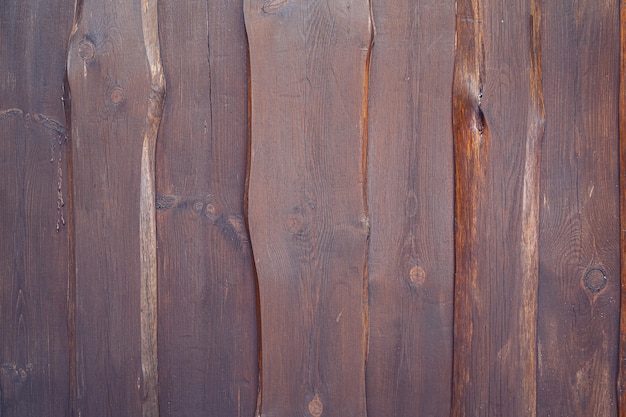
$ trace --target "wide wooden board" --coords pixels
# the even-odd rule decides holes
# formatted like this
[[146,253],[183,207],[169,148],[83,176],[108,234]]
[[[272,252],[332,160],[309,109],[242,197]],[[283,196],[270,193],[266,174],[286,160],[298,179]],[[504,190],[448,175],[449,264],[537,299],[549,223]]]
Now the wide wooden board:
[[256,406],[258,383],[256,301],[256,287],[249,240],[244,218],[244,195],[246,178],[248,137],[247,52],[242,3],[225,1],[181,2],[174,0],[162,0],[159,6],[161,45],[167,89],[163,120],[157,146],[157,216],[159,287],[159,345],[160,409],[163,416],[252,416]]
[[247,0],[245,4],[246,25],[250,46],[251,94],[251,162],[249,186],[249,225],[260,294],[261,346],[261,388],[259,412],[262,416],[326,415],[361,416],[366,414],[365,391],[365,369],[367,314],[367,279],[365,266],[368,223],[365,190],[365,137],[367,122],[365,118],[367,66],[372,31],[369,4],[363,0],[327,2]]
[[63,105],[66,47],[71,25],[72,2],[63,0],[22,2],[1,2],[0,7],[0,316],[0,413],[3,417],[26,416],[61,416],[69,414],[69,363],[67,282],[68,270],[68,183],[65,110]]
[[111,416],[128,415],[158,416],[157,392],[155,195],[154,190],[154,151],[164,87],[160,65],[155,1],[123,2],[86,0],[77,2],[68,58],[68,77],[71,94],[71,129],[73,201],[73,276],[75,303],[75,331],[73,365],[75,369],[73,384],[74,414]]
[[539,357],[537,415],[576,415],[617,416],[616,382],[618,361],[619,309],[620,286],[618,140],[619,54],[619,3],[611,1],[545,2],[542,44],[546,111],[546,130],[541,163],[541,202],[538,352]]
[[376,34],[371,60],[369,89],[367,190],[371,229],[368,260],[370,329],[366,384],[368,416],[449,416],[451,404],[453,291],[454,265],[453,219],[454,175],[451,116],[452,84],[455,32],[454,3],[434,1],[379,1],[372,2]]
[[456,254],[453,416],[536,416],[536,347],[538,248],[539,149],[544,124],[541,73],[541,12],[536,1],[519,0],[505,4],[493,1],[466,0],[457,2],[457,43],[453,92],[453,115],[456,173]]

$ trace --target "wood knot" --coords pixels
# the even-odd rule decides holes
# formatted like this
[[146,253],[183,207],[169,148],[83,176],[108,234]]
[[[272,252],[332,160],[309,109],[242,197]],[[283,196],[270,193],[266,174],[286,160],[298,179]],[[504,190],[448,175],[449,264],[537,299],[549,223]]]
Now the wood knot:
[[308,410],[310,414],[314,417],[318,417],[322,415],[323,411],[323,404],[320,399],[318,394],[317,396],[317,393],[314,398],[309,402],[308,406]]
[[267,14],[274,14],[286,7],[289,3],[289,0],[266,0],[261,8],[262,11]]
[[94,58],[95,54],[95,49],[94,44],[90,41],[86,39],[84,39],[79,43],[78,48],[78,53],[81,58],[86,61],[88,61]]
[[110,95],[110,99],[113,104],[119,104],[126,100],[124,99],[126,98],[124,90],[120,87],[115,87],[111,90]]
[[588,270],[585,274],[583,278],[583,283],[586,289],[590,291],[591,293],[596,294],[602,291],[606,287],[608,280],[606,273],[603,269],[595,267]]
[[415,265],[415,266],[411,267],[409,273],[409,277],[411,282],[417,285],[422,285],[425,281],[425,272],[423,268],[419,266]]
[[305,219],[305,212],[303,208],[298,205],[294,205],[291,209],[288,215],[287,214],[286,225],[287,229],[290,233],[295,234],[301,232],[304,227]]

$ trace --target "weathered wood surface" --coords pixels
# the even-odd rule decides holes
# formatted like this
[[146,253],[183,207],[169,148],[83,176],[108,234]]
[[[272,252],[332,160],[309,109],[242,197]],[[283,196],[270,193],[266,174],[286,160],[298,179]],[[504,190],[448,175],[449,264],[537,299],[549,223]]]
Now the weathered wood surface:
[[542,42],[546,113],[546,131],[541,160],[541,186],[540,267],[538,349],[540,364],[538,378],[537,415],[581,415],[616,416],[616,391],[619,300],[620,294],[619,244],[618,113],[619,77],[619,3],[610,1],[582,2],[548,2],[544,4],[544,18]]
[[620,280],[621,284],[620,305],[620,341],[619,352],[617,401],[619,416],[626,417],[626,296],[623,291],[626,291],[626,89],[624,88],[626,85],[626,2],[621,0],[620,7],[620,54],[619,107],[619,141],[620,163],[619,167],[620,209]]
[[201,413],[211,416],[252,416],[255,412],[258,385],[256,287],[249,240],[244,219],[244,202],[248,140],[247,49],[242,4],[223,1],[181,3],[175,0],[160,0],[160,27],[163,62],[168,88],[157,151],[157,200],[159,279],[159,342],[161,414],[165,416],[192,416]]
[[372,3],[376,32],[370,67],[368,130],[368,199],[371,229],[368,264],[370,313],[369,353],[367,363],[367,405],[369,417],[402,416],[449,416],[452,373],[452,333],[454,265],[453,216],[454,176],[451,115],[451,90],[453,70],[455,26],[454,2],[424,1],[391,2],[382,0]]
[[541,12],[536,1],[517,1],[515,6],[491,1],[466,0],[457,2],[457,43],[453,92],[453,118],[456,168],[456,257],[453,416],[534,416],[536,383],[536,324],[537,318],[539,145],[543,134],[543,112],[540,51]]
[[62,97],[65,72],[65,51],[71,25],[71,2],[63,0],[54,1],[4,2],[0,5],[0,402],[0,415],[4,417],[23,416],[60,416],[69,414],[69,370],[67,281],[68,261],[67,197],[68,183],[66,148],[66,124]]
[[249,187],[249,222],[260,295],[261,343],[261,375],[260,416],[325,415],[362,416],[366,414],[365,391],[365,367],[367,316],[366,246],[368,230],[365,183],[367,64],[372,32],[369,5],[366,1],[309,2],[300,0],[267,2],[252,0],[245,2],[246,26],[250,44],[251,102],[251,161]]
[[626,185],[625,7],[618,2],[514,0],[505,4],[491,0],[430,1],[342,0],[328,3],[302,0],[191,1],[158,0],[147,0],[130,2],[83,0],[0,3],[0,388],[0,416],[183,416],[201,413],[217,416],[476,416],[626,416],[626,306],[619,284],[626,289]]
[[86,0],[77,2],[68,58],[68,77],[71,94],[71,136],[73,175],[73,212],[75,303],[75,371],[73,391],[75,398],[73,413],[77,415],[158,415],[156,361],[156,265],[154,173],[154,150],[164,86],[159,61],[155,1],[113,3]]

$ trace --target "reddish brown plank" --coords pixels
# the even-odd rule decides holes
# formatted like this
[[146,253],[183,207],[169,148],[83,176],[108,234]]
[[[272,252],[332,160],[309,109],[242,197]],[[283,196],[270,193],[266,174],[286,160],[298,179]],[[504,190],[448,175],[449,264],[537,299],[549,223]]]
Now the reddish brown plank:
[[545,143],[542,149],[539,327],[538,415],[577,415],[616,416],[616,384],[618,355],[620,273],[619,264],[618,112],[619,76],[619,3],[610,1],[581,1],[576,3],[566,2],[547,2],[543,5],[544,17],[542,46],[547,120]]
[[138,2],[86,1],[77,2],[68,58],[68,76],[71,93],[73,188],[74,271],[76,306],[74,415],[158,415],[156,360],[156,256],[154,174],[154,151],[164,87],[158,54],[156,3],[150,0]]
[[372,29],[368,1],[307,2],[302,0],[282,1],[245,1],[246,26],[250,45],[251,84],[251,165],[249,189],[249,219],[252,245],[259,282],[262,354],[260,412],[262,416],[325,415],[362,416],[366,414],[364,372],[365,367],[367,311],[365,264],[368,223],[364,190],[366,76]]
[[244,219],[244,199],[248,139],[247,52],[242,3],[223,1],[182,2],[170,0],[160,2],[162,52],[168,88],[163,123],[158,143],[157,163],[158,187],[157,206],[159,262],[159,343],[161,411],[164,416],[191,416],[200,414],[212,416],[253,416],[256,405],[258,382],[256,302],[255,280],[249,241]]
[[71,24],[72,2],[64,0],[3,3],[0,7],[0,135],[0,299],[0,416],[60,416],[69,414],[69,373],[67,278],[68,268],[68,232],[65,222],[67,215],[67,192],[66,124],[62,99],[67,40]]
[[456,255],[453,416],[536,416],[536,344],[538,249],[537,243],[539,174],[538,169],[539,146],[543,133],[543,112],[540,51],[540,10],[535,1],[519,0],[505,4],[489,1],[470,0],[457,2],[457,44],[453,93],[453,117],[456,171]]
[[622,1],[620,4],[620,69],[619,92],[619,138],[620,160],[619,169],[620,175],[619,179],[620,187],[620,250],[621,254],[620,261],[620,280],[621,284],[620,299],[620,337],[617,400],[618,412],[621,417],[626,416],[626,297],[623,292],[626,291],[626,89],[626,3]]
[[451,116],[451,90],[454,58],[455,16],[454,2],[426,1],[408,1],[392,2],[381,0],[372,3],[376,32],[370,71],[368,126],[368,196],[371,228],[368,265],[370,304],[370,329],[367,368],[367,405],[369,417],[402,416],[449,416],[451,404],[453,290],[454,266],[453,219],[454,175]]

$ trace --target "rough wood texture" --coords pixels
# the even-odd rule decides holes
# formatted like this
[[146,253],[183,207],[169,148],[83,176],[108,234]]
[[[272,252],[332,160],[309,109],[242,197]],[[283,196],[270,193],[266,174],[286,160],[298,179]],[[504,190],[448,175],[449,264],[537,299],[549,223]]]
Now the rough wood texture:
[[580,1],[576,3],[566,2],[545,2],[542,44],[546,111],[546,133],[541,162],[540,295],[538,398],[537,415],[616,416],[616,384],[618,357],[619,279],[618,97],[619,89],[619,3],[612,1]]
[[168,91],[157,149],[157,202],[159,278],[159,341],[161,414],[165,416],[194,416],[201,412],[209,416],[253,416],[256,405],[258,383],[256,301],[255,280],[249,241],[244,219],[244,200],[248,139],[247,52],[242,3],[223,1],[180,2],[176,0],[160,0],[161,45]]
[[366,348],[367,308],[366,246],[368,230],[366,199],[364,191],[365,176],[367,67],[372,31],[369,4],[365,0],[328,2],[247,0],[244,7],[250,47],[251,77],[251,166],[249,188],[249,219],[252,244],[259,282],[262,354],[260,416],[325,415],[362,416],[366,414],[364,373]]
[[543,132],[543,118],[540,49],[540,11],[535,2],[518,0],[515,6],[489,1],[466,0],[457,2],[457,42],[453,94],[453,117],[456,170],[456,263],[453,416],[535,416],[537,289],[538,263],[538,151]]
[[143,38],[150,75],[150,88],[141,156],[140,193],[140,301],[142,390],[142,417],[159,417],[158,380],[157,309],[157,264],[155,159],[156,141],[162,114],[165,91],[165,84],[160,53],[158,22],[158,0],[141,0]]
[[159,98],[162,93],[154,51],[147,50],[156,47],[154,27],[146,29],[144,25],[156,24],[153,3],[84,1],[77,2],[68,58],[68,77],[72,100],[71,109],[71,142],[73,158],[74,238],[76,309],[74,415],[156,415],[155,347],[145,346],[153,341],[154,318],[148,317],[155,310],[144,302],[153,289],[154,252],[151,248],[150,203],[150,155],[153,151],[159,111]]
[[626,291],[626,2],[620,2],[620,70],[619,93],[619,138],[620,160],[619,168],[620,200],[620,272],[621,291],[620,298],[620,338],[617,398],[618,411],[620,417],[626,417],[626,296],[623,291]]
[[66,124],[62,99],[67,39],[71,25],[71,2],[63,0],[52,1],[4,2],[0,4],[0,402],[1,417],[62,416],[69,414],[69,376],[67,278],[68,262],[67,198],[68,186],[66,147]]
[[404,416],[449,416],[451,404],[453,288],[454,269],[453,217],[454,175],[451,116],[451,90],[454,58],[455,16],[454,2],[424,1],[391,1],[379,0],[372,3],[376,32],[370,69],[368,131],[369,150],[367,179],[371,230],[368,265],[370,304],[370,339],[367,366],[367,405],[369,417]]

